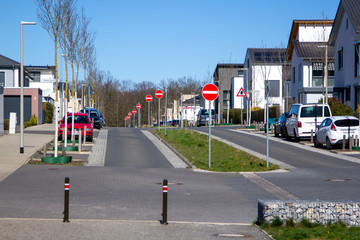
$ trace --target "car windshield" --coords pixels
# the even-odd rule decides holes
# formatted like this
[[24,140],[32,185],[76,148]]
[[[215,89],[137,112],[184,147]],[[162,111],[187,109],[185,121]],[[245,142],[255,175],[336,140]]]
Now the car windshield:
[[[88,124],[89,122],[88,118],[87,116],[79,115],[75,115],[74,118],[74,123],[83,123]],[[73,122],[72,121],[72,116],[68,116],[67,121],[69,123]]]
[[[204,109],[202,109],[200,113],[200,115],[209,115],[209,114],[208,110]],[[215,115],[216,114],[214,109],[212,109],[211,112],[212,115]]]
[[93,111],[90,112],[90,116],[91,118],[94,117],[98,117],[98,116],[97,112]]
[[344,120],[339,120],[335,121],[335,125],[339,127],[348,127],[359,126],[359,120],[355,119],[342,119]]
[[[301,117],[322,117],[322,106],[319,106],[316,105],[312,106],[306,106],[301,108],[300,118]],[[330,116],[329,109],[326,105],[324,113],[325,118]]]

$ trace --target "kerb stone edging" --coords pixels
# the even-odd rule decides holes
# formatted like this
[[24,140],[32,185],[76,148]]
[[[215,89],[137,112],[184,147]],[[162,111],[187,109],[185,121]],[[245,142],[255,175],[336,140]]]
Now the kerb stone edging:
[[155,133],[152,131],[148,131],[151,133],[156,137],[162,142],[172,151],[190,168],[196,168],[196,166],[194,165],[185,157],[179,152],[163,139]]

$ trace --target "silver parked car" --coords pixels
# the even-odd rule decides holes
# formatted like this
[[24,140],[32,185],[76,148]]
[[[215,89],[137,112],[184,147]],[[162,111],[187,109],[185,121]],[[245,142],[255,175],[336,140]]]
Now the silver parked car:
[[315,147],[320,147],[324,144],[326,144],[327,149],[332,149],[336,145],[342,145],[344,135],[346,140],[353,136],[359,136],[360,127],[359,126],[359,121],[356,117],[350,116],[333,116],[335,117],[330,117],[323,120],[323,121],[318,128],[315,134],[314,143]]

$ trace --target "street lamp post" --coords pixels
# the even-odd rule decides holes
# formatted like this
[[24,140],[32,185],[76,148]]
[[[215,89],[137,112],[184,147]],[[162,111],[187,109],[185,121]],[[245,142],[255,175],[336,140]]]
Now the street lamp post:
[[23,25],[34,25],[37,23],[33,22],[27,22],[21,21],[21,60],[20,79],[21,88],[20,95],[20,153],[23,154],[24,152],[24,79],[23,60]]

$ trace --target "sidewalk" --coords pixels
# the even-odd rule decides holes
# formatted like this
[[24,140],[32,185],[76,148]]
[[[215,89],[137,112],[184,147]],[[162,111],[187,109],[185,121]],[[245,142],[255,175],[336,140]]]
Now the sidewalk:
[[20,155],[20,132],[13,134],[7,134],[3,136],[0,136],[0,153],[1,151],[0,160],[0,182],[4,180],[8,176],[15,171],[25,163],[28,159],[31,156],[38,150],[46,143],[54,139],[55,129],[55,124],[43,124],[34,126],[24,129],[24,153]]

